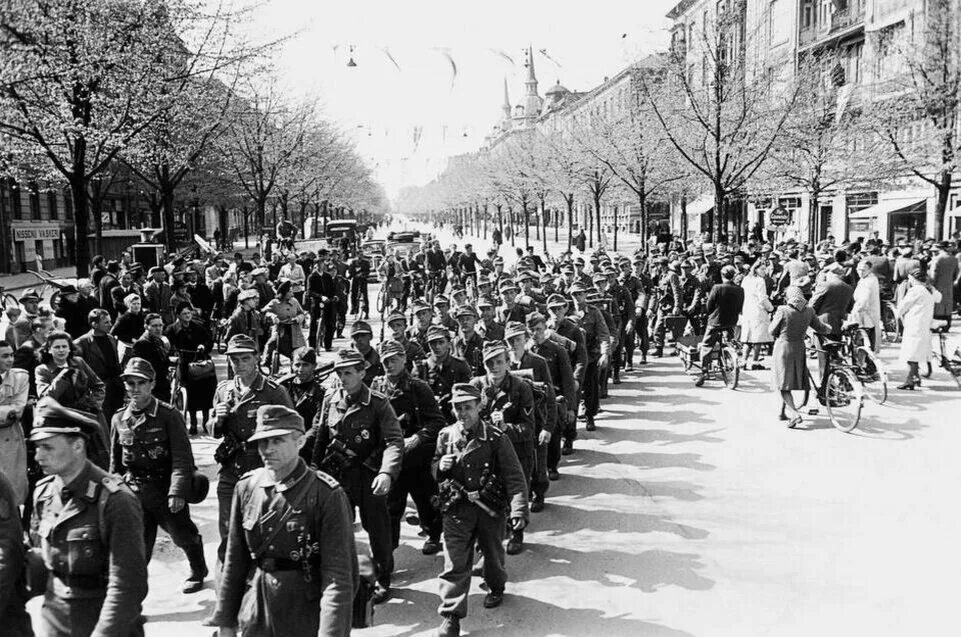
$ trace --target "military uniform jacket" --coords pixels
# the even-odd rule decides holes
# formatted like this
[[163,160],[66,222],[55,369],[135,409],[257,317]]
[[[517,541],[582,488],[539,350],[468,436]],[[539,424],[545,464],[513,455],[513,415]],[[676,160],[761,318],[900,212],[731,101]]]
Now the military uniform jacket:
[[511,307],[502,306],[497,309],[497,313],[498,321],[504,326],[513,321],[523,323],[526,321],[526,312],[523,306],[517,303],[516,303]]
[[371,347],[366,354],[363,354],[367,367],[365,371],[364,384],[369,387],[377,376],[383,375],[385,371],[381,362],[379,354],[375,348]]
[[415,362],[426,358],[426,353],[417,342],[406,337],[405,339],[401,344],[404,346],[406,359],[406,364],[405,366],[408,371],[411,371]]
[[[16,636],[33,634],[25,626],[11,625],[7,619],[15,613],[8,613],[8,608],[13,609],[14,605],[21,606],[26,603],[26,595],[23,586],[22,574],[24,563],[23,534],[16,495],[7,475],[0,473],[0,614],[4,619],[5,633]],[[23,616],[25,612],[17,614]]]
[[600,310],[587,304],[582,308],[577,309],[583,312],[580,325],[585,337],[585,345],[589,361],[596,361],[604,353],[608,351],[610,335],[608,324]]
[[478,334],[481,335],[484,342],[499,341],[504,341],[505,330],[504,325],[497,323],[496,320],[487,321],[482,319],[478,324],[476,329]]
[[[477,332],[473,332],[470,337],[466,337],[461,333],[454,337],[451,351],[452,355],[466,362],[470,368],[473,376],[479,376],[485,373],[483,361],[483,350],[484,340]],[[500,334],[503,335],[503,329]]]
[[408,340],[416,342],[421,349],[425,353],[430,351],[428,342],[427,341],[427,328],[421,329],[416,325],[407,328],[406,335]]
[[260,344],[267,331],[263,315],[258,309],[248,310],[242,307],[238,307],[229,318],[227,330],[223,338],[223,342],[228,342],[233,335],[241,334],[245,334],[253,338],[256,343]]
[[495,386],[487,375],[474,378],[470,383],[481,390],[480,412],[483,418],[490,420],[492,413],[499,411],[503,414],[503,423],[499,426],[513,442],[533,444],[535,428],[533,395],[531,389],[523,380],[507,374],[500,384]]
[[[456,480],[469,491],[478,491],[481,487],[481,482],[486,470],[497,476],[503,481],[510,498],[509,518],[529,519],[529,514],[527,493],[528,489],[521,465],[511,442],[503,432],[487,422],[482,420],[476,433],[470,435],[460,422],[444,427],[438,437],[432,467],[433,474],[438,482],[448,479]],[[457,454],[457,461],[449,471],[440,471],[439,460],[446,454]],[[463,502],[460,506],[475,506]]]
[[325,456],[327,446],[335,436],[339,436],[358,463],[376,474],[385,473],[395,482],[402,466],[404,445],[403,434],[395,412],[386,397],[364,386],[356,398],[350,398],[346,391],[341,387],[328,391],[313,425],[317,428],[312,463],[319,467]]
[[[50,574],[46,596],[67,600],[81,600],[84,607],[99,606],[98,620],[92,634],[124,636],[133,632],[139,620],[142,602],[147,592],[147,571],[143,538],[144,528],[140,502],[119,478],[110,475],[87,461],[85,468],[69,485],[64,486],[56,475],[43,478],[36,486],[30,532],[31,544],[41,549],[44,562]],[[75,631],[75,637],[87,637]]]
[[608,293],[612,301],[611,306],[611,312],[617,323],[618,328],[626,327],[627,324],[634,319],[635,314],[633,298],[626,288],[616,282],[609,288]]
[[371,390],[387,397],[398,419],[404,438],[411,442],[405,442],[403,466],[416,466],[429,464],[439,430],[446,424],[433,392],[426,382],[412,377],[405,369],[393,383],[387,375],[379,376],[371,386]]
[[660,275],[657,285],[658,293],[658,306],[661,311],[674,315],[678,315],[682,307],[683,296],[683,292],[679,276],[671,271]]
[[426,381],[437,400],[442,412],[448,424],[452,424],[456,419],[453,412],[450,400],[453,385],[459,383],[468,383],[475,374],[470,366],[463,360],[452,355],[448,355],[445,361],[440,363],[434,355],[427,358],[427,377]]
[[[214,395],[212,412],[216,412],[217,405],[225,402],[228,406],[228,414],[220,429],[216,424],[216,415],[212,421],[215,436],[233,435],[238,441],[244,442],[252,435],[256,427],[256,412],[259,407],[265,405],[282,405],[293,408],[293,404],[287,390],[274,381],[258,373],[257,377],[249,388],[241,390],[239,378],[221,381],[218,385]],[[228,471],[240,476],[263,465],[255,446],[251,446],[228,466],[222,466],[221,471]]]
[[[259,637],[267,635],[279,637],[307,635],[342,637],[350,634],[353,596],[359,579],[351,513],[346,494],[333,478],[299,461],[291,475],[278,484],[264,468],[253,470],[238,482],[232,503],[226,553],[213,621],[216,625],[247,628]],[[258,566],[250,582],[250,589],[244,598],[252,565]],[[268,545],[264,545],[277,525],[282,525]],[[296,510],[290,505],[299,501]]]
[[140,413],[135,412],[131,403],[113,416],[111,431],[111,453],[110,472],[125,476],[128,481],[134,484],[146,482],[169,484],[168,497],[188,497],[194,462],[192,450],[182,415],[168,404],[152,398],[150,404]]
[[585,336],[576,319],[568,316],[559,321],[550,320],[548,326],[561,336],[574,344],[573,348],[568,349],[574,377],[578,384],[582,387],[585,373],[585,369],[588,359]]
[[574,376],[568,353],[563,347],[547,338],[543,343],[531,342],[530,351],[545,360],[553,386],[558,404],[565,403],[565,409],[573,409],[575,390]]
[[526,350],[519,361],[511,359],[511,368],[518,370],[532,370],[534,382],[543,383],[546,396],[546,404],[539,411],[539,415],[535,413],[536,433],[542,430],[553,433],[557,423],[556,404],[556,395],[552,378],[546,361],[541,356]]

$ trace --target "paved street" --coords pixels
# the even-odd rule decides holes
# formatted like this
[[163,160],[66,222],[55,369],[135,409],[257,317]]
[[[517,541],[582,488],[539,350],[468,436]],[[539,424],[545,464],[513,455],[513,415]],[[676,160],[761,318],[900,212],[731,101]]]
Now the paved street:
[[[961,552],[955,540],[961,521],[957,508],[961,469],[952,454],[961,444],[957,418],[961,397],[950,378],[938,373],[918,393],[893,391],[889,406],[867,405],[860,429],[847,436],[833,429],[825,416],[807,418],[804,429],[789,431],[776,419],[777,401],[768,388],[769,372],[748,372],[735,392],[714,381],[697,390],[676,357],[667,357],[629,374],[604,403],[596,434],[581,433],[575,454],[562,461],[562,480],[552,483],[545,512],[533,515],[525,553],[507,560],[511,578],[504,606],[491,612],[482,608],[481,578],[475,578],[470,613],[463,629],[474,635],[842,635],[952,635],[950,609]],[[376,611],[374,628],[354,633],[367,636],[426,635],[436,626],[437,582],[444,558],[421,556],[415,527],[406,526],[397,561],[394,598]],[[212,633],[199,622],[210,613],[214,597],[213,582],[200,594],[185,596],[177,592],[187,564],[164,535],[150,567],[147,635],[187,637]],[[212,561],[217,540],[215,500],[193,509]],[[212,472],[213,440],[201,438],[194,443],[200,463]],[[888,349],[894,380],[902,375]]]

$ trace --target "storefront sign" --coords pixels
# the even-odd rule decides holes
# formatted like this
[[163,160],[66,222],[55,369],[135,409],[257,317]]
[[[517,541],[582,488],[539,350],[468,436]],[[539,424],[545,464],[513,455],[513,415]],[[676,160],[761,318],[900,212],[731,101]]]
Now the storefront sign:
[[19,228],[13,228],[14,241],[37,240],[56,240],[60,238],[61,234],[61,229],[57,227],[45,227],[41,228],[21,227]]
[[770,214],[769,219],[770,224],[775,225],[787,225],[791,220],[791,215],[790,211],[783,207],[780,206],[773,209]]

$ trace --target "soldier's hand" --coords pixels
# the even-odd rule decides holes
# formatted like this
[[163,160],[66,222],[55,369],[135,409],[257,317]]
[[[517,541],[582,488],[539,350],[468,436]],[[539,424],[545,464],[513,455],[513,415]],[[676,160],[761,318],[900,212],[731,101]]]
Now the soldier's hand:
[[538,445],[541,446],[547,445],[550,441],[552,433],[547,431],[542,430],[538,435]]
[[168,499],[168,507],[172,513],[177,513],[184,508],[186,503],[184,497],[174,496],[170,496]]
[[228,415],[228,406],[226,402],[221,402],[216,405],[214,412],[217,419],[224,418]]
[[457,457],[453,454],[446,454],[442,456],[439,462],[439,468],[443,471],[447,471],[451,470],[454,465]]
[[379,496],[386,495],[389,491],[392,483],[392,479],[388,474],[380,473],[374,478],[372,486],[372,494]]
[[597,366],[600,370],[609,366],[609,356],[606,354],[602,354],[598,360]]
[[512,517],[510,520],[510,525],[513,530],[518,531],[523,530],[526,526],[526,520],[521,517]]
[[420,442],[420,438],[415,435],[407,437],[404,441],[404,449],[405,453],[409,452],[418,446]]

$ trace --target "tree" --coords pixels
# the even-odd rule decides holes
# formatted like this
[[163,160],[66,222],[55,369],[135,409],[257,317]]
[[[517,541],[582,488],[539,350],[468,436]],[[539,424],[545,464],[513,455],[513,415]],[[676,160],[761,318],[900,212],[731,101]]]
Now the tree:
[[546,138],[549,151],[548,158],[550,184],[555,192],[562,200],[566,207],[568,232],[567,250],[570,251],[573,243],[574,209],[576,194],[581,184],[581,177],[584,171],[581,154],[577,144],[568,131],[555,131]]

